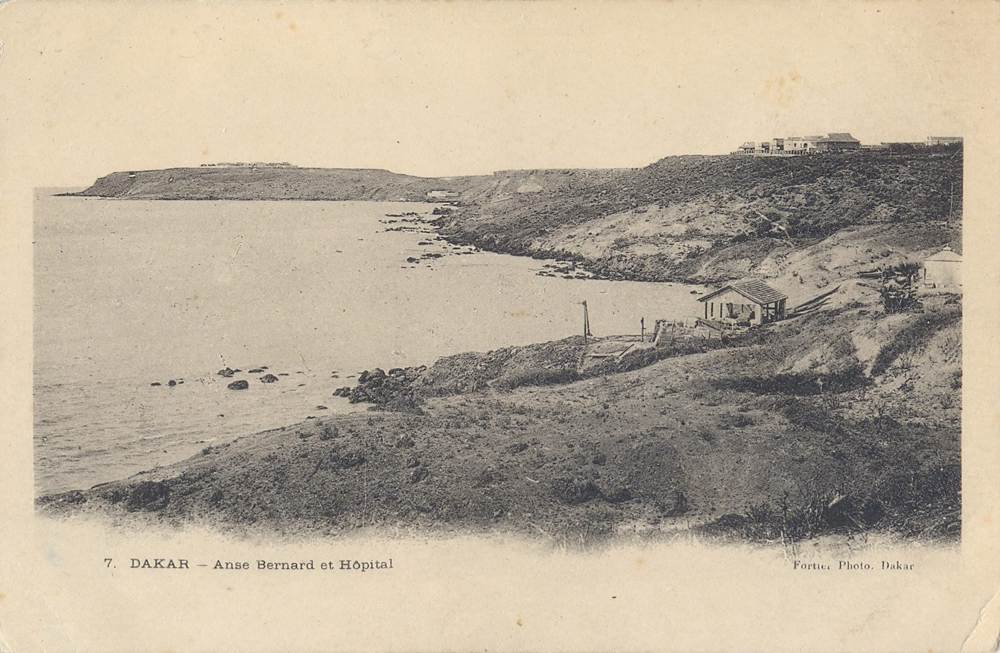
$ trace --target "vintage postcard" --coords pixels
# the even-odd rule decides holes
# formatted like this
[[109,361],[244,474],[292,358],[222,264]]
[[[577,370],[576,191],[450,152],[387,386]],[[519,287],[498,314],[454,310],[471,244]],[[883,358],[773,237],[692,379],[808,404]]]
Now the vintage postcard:
[[1000,644],[996,280],[1000,3],[521,3],[206,3],[169,1],[136,3],[0,3],[0,252],[3,276],[0,651],[994,651]]

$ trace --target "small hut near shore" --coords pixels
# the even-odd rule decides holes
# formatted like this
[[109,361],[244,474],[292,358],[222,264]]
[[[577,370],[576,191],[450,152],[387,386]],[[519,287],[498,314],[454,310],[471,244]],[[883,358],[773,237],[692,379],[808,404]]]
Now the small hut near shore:
[[751,326],[764,324],[785,318],[787,296],[757,279],[730,284],[701,297],[697,301],[704,303],[704,319],[731,324]]

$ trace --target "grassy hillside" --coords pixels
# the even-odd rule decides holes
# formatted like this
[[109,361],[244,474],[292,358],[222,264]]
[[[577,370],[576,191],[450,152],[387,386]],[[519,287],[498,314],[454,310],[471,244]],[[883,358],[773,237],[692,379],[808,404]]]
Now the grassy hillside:
[[947,244],[961,252],[962,149],[940,148],[899,154],[869,152],[791,158],[671,157],[637,170],[521,170],[487,176],[427,179],[374,170],[221,167],[112,174],[83,194],[120,198],[426,200],[430,190],[451,190],[459,195],[438,220],[448,238],[511,254],[572,258],[605,278],[711,282],[756,275],[789,294],[792,305],[821,293],[832,293],[822,310],[751,331],[725,344],[647,353],[603,367],[581,368],[578,339],[447,357],[432,366],[380,373],[341,393],[381,408],[367,415],[316,420],[210,447],[188,461],[80,492],[44,497],[38,503],[45,512],[99,512],[119,519],[206,523],[324,534],[362,527],[391,532],[418,530],[507,530],[570,541],[591,536],[660,537],[680,529],[712,536],[783,542],[833,532],[884,531],[902,537],[956,538],[960,528],[961,296],[923,293],[923,306],[897,315],[884,312],[876,282],[859,281],[859,272],[917,259]]
[[[873,529],[905,537],[956,538],[960,521],[959,421],[961,412],[961,305],[956,296],[940,296],[920,313],[884,315],[873,288],[860,283],[841,291],[831,309],[753,331],[727,348],[666,358],[636,370],[541,386],[480,383],[468,366],[446,363],[431,376],[450,395],[426,397],[419,412],[379,412],[307,422],[210,448],[182,463],[90,489],[40,499],[45,512],[99,512],[126,521],[205,522],[237,529],[263,528],[294,532],[334,533],[361,527],[383,532],[501,530],[571,541],[593,537],[662,537],[683,527],[708,535],[765,541],[785,541],[828,533]],[[482,379],[500,379],[505,371],[482,366]],[[563,359],[568,342],[552,349],[556,366]],[[537,348],[524,363],[542,369]]]
[[903,154],[865,152],[806,157],[674,156],[600,184],[558,192],[508,198],[466,207],[439,222],[450,237],[496,251],[538,256],[556,254],[585,262],[587,268],[611,279],[718,281],[752,274],[774,277],[766,262],[820,243],[847,228],[874,227],[875,240],[894,239],[918,226],[922,237],[889,249],[901,255],[931,250],[949,242],[960,247],[959,225],[962,209],[962,150],[925,150]]

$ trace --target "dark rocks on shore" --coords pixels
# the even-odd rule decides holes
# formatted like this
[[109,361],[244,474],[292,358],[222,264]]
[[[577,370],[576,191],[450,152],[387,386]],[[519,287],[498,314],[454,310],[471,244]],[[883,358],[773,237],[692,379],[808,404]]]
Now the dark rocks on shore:
[[177,384],[178,383],[174,380],[170,380],[168,383],[168,386],[171,387],[175,387]]
[[386,376],[385,372],[381,368],[376,368],[372,371],[364,370],[358,378],[358,385],[368,385],[374,388],[380,387]]
[[150,385],[153,387],[161,386],[162,384],[159,382],[152,382]]
[[362,371],[358,377],[356,386],[339,388],[333,395],[348,398],[351,403],[371,403],[382,409],[405,411],[419,411],[418,404],[422,402],[415,394],[414,387],[416,382],[426,370],[425,366],[410,368],[392,368],[388,374],[380,368]]
[[249,383],[245,380],[239,380],[231,383],[226,387],[232,390],[244,390],[249,388]]
[[235,374],[237,370],[234,370],[228,367],[224,369],[217,372],[218,375],[227,378],[231,378]]
[[263,383],[273,383],[279,380],[275,375],[271,374],[267,374],[258,379]]
[[261,368],[254,368],[247,371],[251,374],[263,373],[265,369]]

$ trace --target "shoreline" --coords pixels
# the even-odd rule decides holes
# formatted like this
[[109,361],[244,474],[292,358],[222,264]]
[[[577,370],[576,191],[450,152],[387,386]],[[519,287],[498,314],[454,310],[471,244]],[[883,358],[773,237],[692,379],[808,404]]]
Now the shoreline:
[[[636,368],[571,378],[506,372],[479,353],[444,358],[421,372],[433,381],[413,406],[383,404],[380,410],[303,422],[219,444],[176,464],[84,490],[39,497],[36,502],[42,514],[101,513],[126,523],[149,520],[180,524],[191,520],[214,522],[227,529],[256,528],[329,535],[366,528],[403,528],[530,533],[603,541],[624,535],[656,539],[662,529],[689,520],[699,525],[690,532],[711,538],[770,543],[865,531],[884,531],[906,539],[952,541],[958,536],[958,408],[920,407],[927,415],[914,422],[908,403],[880,415],[863,416],[857,411],[902,373],[891,366],[875,375],[839,365],[824,372],[788,376],[771,362],[766,375],[734,384],[723,371],[741,360],[765,361],[776,342],[796,356],[807,355],[817,342],[810,329],[825,329],[819,340],[835,341],[836,322],[820,313],[753,331],[721,348],[660,358]],[[916,495],[896,495],[891,480],[902,474],[920,478]],[[533,346],[538,370],[563,355],[546,343]],[[861,325],[871,320],[865,308],[837,308],[838,315]],[[809,375],[825,380],[826,393],[797,394],[815,386]],[[468,379],[462,371],[472,365],[493,380]],[[820,472],[831,460],[846,485]],[[871,450],[872,437],[894,443],[886,450]],[[937,451],[921,463],[907,457],[918,451]],[[776,464],[786,471],[778,476],[765,472]],[[516,377],[524,383],[496,383]]]
[[[624,524],[658,526],[676,519],[699,520],[711,536],[772,544],[834,534],[889,531],[905,538],[955,540],[961,533],[961,295],[926,296],[926,305],[892,312],[872,271],[900,269],[949,245],[961,251],[961,156],[944,158],[931,153],[801,157],[777,160],[754,157],[671,157],[635,170],[515,171],[483,177],[416,180],[384,171],[269,169],[180,170],[107,175],[90,188],[115,196],[201,194],[200,199],[289,201],[407,201],[438,206],[428,224],[447,243],[501,254],[570,263],[596,279],[699,284],[754,277],[799,300],[832,294],[804,314],[751,330],[725,345],[669,354],[639,347],[630,362],[590,368],[573,338],[440,358],[426,367],[372,372],[359,385],[337,392],[382,408],[354,420],[318,419],[216,446],[177,464],[99,487],[37,499],[42,512],[98,511],[175,523],[201,518],[238,528],[254,525],[308,532],[398,524],[551,533],[601,540]],[[219,184],[238,184],[239,197],[213,191]],[[451,202],[427,202],[431,194],[450,195]]]

